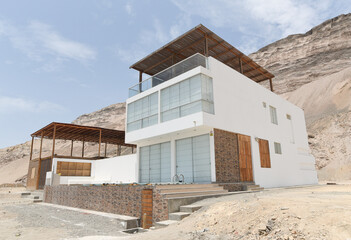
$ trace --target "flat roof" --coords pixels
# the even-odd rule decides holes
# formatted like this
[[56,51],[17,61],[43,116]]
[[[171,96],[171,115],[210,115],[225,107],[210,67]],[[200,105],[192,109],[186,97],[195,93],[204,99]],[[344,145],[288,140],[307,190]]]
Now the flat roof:
[[125,131],[102,128],[98,127],[86,126],[64,123],[53,122],[30,135],[34,137],[42,137],[48,139],[54,139],[54,130],[56,126],[55,139],[68,140],[79,141],[92,142],[99,143],[100,139],[100,131],[101,133],[101,143],[105,143],[118,145],[129,146],[136,146],[134,145],[125,143]]
[[171,66],[197,53],[201,53],[207,56],[211,56],[248,77],[249,78],[256,82],[260,82],[274,78],[274,75],[259,65],[250,58],[231,45],[213,32],[201,24],[180,36],[142,59],[129,67],[136,70],[150,75],[154,75]]

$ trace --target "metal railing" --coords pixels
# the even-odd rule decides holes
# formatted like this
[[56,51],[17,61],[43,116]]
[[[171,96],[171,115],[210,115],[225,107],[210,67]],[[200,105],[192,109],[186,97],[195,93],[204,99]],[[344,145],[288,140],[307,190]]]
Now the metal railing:
[[197,53],[177,63],[147,79],[137,84],[130,88],[129,89],[129,97],[135,96],[136,95],[169,80],[196,67],[201,66],[205,68],[208,68],[207,63],[207,58],[201,54]]

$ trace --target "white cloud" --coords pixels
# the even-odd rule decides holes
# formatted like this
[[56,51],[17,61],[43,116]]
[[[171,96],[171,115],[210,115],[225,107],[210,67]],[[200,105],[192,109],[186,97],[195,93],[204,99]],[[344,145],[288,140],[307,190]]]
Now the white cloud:
[[247,49],[244,51],[250,51],[257,50],[258,46],[264,46],[261,44],[266,44],[284,37],[291,34],[304,33],[327,18],[332,17],[335,13],[330,10],[334,3],[330,0],[311,1],[295,0],[250,0],[244,1],[222,0],[215,1],[209,0],[196,1],[194,0],[183,1],[179,0],[173,0],[173,3],[183,12],[191,17],[199,17],[205,19],[216,27],[229,28],[236,32],[240,33],[244,39],[241,47]]
[[125,10],[127,13],[127,14],[132,16],[133,14],[134,16],[133,8],[132,4],[130,2],[126,2],[128,3],[125,5]]
[[7,113],[24,112],[38,113],[47,112],[51,112],[64,111],[64,107],[60,105],[53,103],[47,101],[37,102],[30,100],[21,98],[2,96],[0,96],[0,113],[3,114]]
[[80,61],[91,60],[95,59],[96,55],[95,51],[86,45],[78,42],[67,39],[63,37],[53,30],[51,26],[37,21],[32,21],[29,26],[29,30],[33,33],[33,35],[37,40],[48,52],[54,56]]
[[85,44],[65,38],[56,31],[49,25],[38,21],[32,21],[29,25],[22,27],[18,27],[4,20],[0,20],[0,38],[4,37],[8,39],[14,48],[19,50],[29,58],[35,61],[45,63],[40,69],[46,71],[53,71],[58,69],[60,64],[64,61],[77,61],[83,63],[85,63],[96,58],[96,51]]

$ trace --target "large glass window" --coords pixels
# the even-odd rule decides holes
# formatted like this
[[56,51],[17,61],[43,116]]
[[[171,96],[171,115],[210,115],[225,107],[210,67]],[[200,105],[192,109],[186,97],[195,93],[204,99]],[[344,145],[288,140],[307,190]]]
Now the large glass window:
[[139,157],[140,161],[139,167],[140,175],[140,183],[150,183],[167,182],[171,182],[171,158],[170,141],[165,143],[158,144],[142,147],[140,149],[140,153]]
[[157,92],[153,94],[152,94],[129,104],[128,103],[127,116],[127,130],[128,132],[153,125],[157,124],[158,122],[158,92]]
[[209,77],[202,74],[200,74],[161,90],[161,121],[163,122],[167,121],[192,114],[198,112],[202,111],[213,114],[214,112],[213,95],[212,78]]
[[211,182],[211,164],[209,134],[189,138],[181,139],[176,141],[176,151],[177,173],[178,175],[182,174],[184,177],[184,181],[188,183],[191,182]]

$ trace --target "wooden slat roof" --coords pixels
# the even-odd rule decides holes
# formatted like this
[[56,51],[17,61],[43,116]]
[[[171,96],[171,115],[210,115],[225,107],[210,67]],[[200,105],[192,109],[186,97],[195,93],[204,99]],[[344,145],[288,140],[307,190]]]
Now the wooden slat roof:
[[234,69],[240,72],[240,58],[242,62],[242,71],[244,75],[256,82],[260,82],[266,80],[271,79],[275,76],[259,65],[250,58],[244,54],[227,42],[204,26],[200,24],[174,40],[147,56],[131,66],[129,67],[149,75],[153,75],[196,53],[205,53],[205,40],[207,37],[208,55],[213,57]]
[[101,131],[101,142],[104,143],[120,145],[129,146],[135,146],[133,145],[125,143],[125,131],[109,129],[97,127],[85,126],[72,124],[53,122],[48,125],[30,135],[33,137],[41,137],[43,133],[43,137],[49,139],[53,139],[54,130],[54,126],[56,126],[56,132],[55,139],[67,140],[82,141],[99,143],[100,129]]

